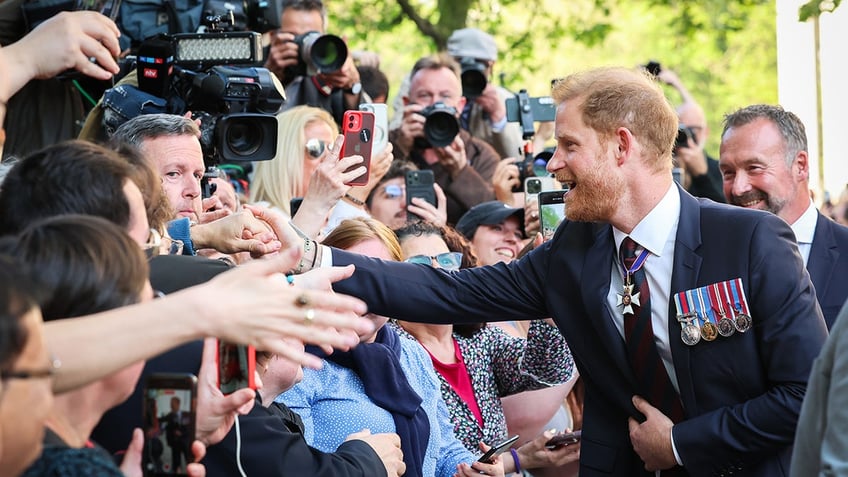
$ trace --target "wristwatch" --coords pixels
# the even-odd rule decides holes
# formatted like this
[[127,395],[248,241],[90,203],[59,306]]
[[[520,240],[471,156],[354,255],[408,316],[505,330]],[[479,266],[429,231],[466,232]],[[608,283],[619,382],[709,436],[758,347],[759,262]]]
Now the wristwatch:
[[355,82],[349,89],[345,89],[344,92],[350,94],[357,95],[361,94],[362,88],[361,82]]

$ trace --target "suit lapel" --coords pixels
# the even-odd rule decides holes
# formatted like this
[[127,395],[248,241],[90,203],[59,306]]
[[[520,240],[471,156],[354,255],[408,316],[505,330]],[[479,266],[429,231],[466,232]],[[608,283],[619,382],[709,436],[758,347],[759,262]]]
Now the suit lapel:
[[671,288],[672,295],[669,299],[669,306],[667,323],[669,332],[669,339],[674,366],[680,391],[681,398],[686,409],[696,409],[694,386],[689,372],[690,366],[690,349],[678,338],[681,327],[676,318],[677,312],[673,297],[678,292],[688,290],[696,287],[702,261],[702,257],[695,251],[701,246],[700,207],[698,201],[687,193],[680,191],[681,201],[681,209],[678,226],[675,246]]
[[807,268],[816,291],[816,295],[821,303],[822,297],[826,295],[830,280],[839,257],[839,251],[831,227],[831,222],[820,213],[818,213],[815,231],[809,257],[808,256]]
[[624,341],[614,322],[607,305],[607,295],[610,289],[610,277],[612,266],[613,252],[615,248],[611,226],[607,225],[597,225],[594,244],[587,252],[583,277],[584,282],[582,287],[583,299],[590,313],[592,324],[606,346],[606,350],[611,354],[617,366],[630,381],[631,385],[635,387],[635,379],[626,352]]

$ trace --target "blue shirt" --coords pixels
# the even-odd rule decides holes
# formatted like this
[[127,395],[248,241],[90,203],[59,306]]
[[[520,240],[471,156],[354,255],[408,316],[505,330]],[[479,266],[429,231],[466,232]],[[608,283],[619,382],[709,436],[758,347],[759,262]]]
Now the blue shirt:
[[[395,433],[395,425],[390,413],[371,402],[360,379],[352,370],[324,359],[322,370],[304,369],[304,377],[301,383],[277,397],[276,401],[284,403],[302,417],[305,429],[305,438],[311,446],[325,452],[334,452],[348,435],[367,429],[374,433]],[[434,372],[430,358],[418,343],[401,337],[401,366],[411,385],[423,400],[422,404],[429,419],[431,432],[424,460],[423,475],[452,477],[460,461],[470,464],[477,459],[455,437],[446,406],[441,398],[440,383]]]

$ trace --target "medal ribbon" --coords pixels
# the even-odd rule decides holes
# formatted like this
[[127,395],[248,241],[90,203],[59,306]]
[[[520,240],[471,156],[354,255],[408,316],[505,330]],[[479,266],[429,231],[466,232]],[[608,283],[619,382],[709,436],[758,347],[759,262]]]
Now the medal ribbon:
[[740,313],[750,316],[750,314],[748,311],[747,304],[744,295],[744,291],[742,290],[741,277],[733,280],[729,281],[731,291],[733,296],[734,304]]
[[706,323],[712,321],[710,317],[710,310],[706,307],[704,299],[704,294],[707,293],[708,295],[708,287],[704,287],[697,289],[696,294],[697,292],[699,306],[699,310],[702,314],[702,318],[703,323]]
[[721,293],[717,283],[708,287],[710,305],[714,312],[718,315],[715,319],[717,324],[721,316],[726,316],[723,305],[722,300]]
[[698,309],[697,302],[694,296],[695,290],[686,290],[686,296],[687,300],[691,305],[693,309],[695,317],[692,321],[696,324],[700,317],[700,310]]
[[[642,252],[638,256],[629,269],[626,266],[622,260],[621,266],[625,274],[624,279],[626,285],[631,285],[630,277],[632,277],[644,264],[648,257],[650,253],[648,249],[643,248]],[[647,276],[645,278],[647,281]]]
[[678,312],[678,321],[680,321],[681,317],[689,313],[689,307],[685,297],[685,291],[677,293],[674,297]]

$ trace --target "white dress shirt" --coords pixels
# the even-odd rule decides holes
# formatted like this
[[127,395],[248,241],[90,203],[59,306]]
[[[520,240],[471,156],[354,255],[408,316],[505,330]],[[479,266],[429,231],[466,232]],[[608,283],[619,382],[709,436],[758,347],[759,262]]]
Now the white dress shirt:
[[802,256],[805,267],[808,261],[814,237],[818,216],[817,210],[811,199],[809,205],[803,214],[794,223],[790,225],[795,235],[799,250]]

